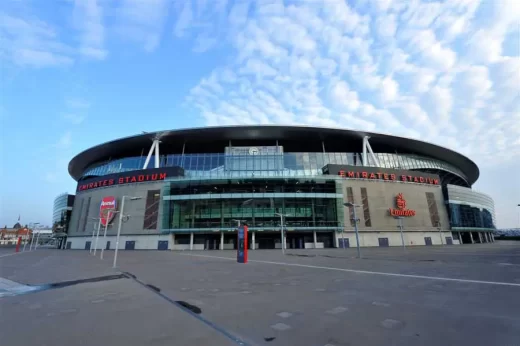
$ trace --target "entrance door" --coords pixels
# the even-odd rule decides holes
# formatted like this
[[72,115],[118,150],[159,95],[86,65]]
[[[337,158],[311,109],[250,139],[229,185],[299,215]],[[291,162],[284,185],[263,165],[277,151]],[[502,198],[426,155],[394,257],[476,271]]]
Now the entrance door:
[[90,250],[91,248],[91,241],[86,241],[85,246],[85,250]]
[[453,245],[453,239],[452,237],[448,237],[447,235],[446,240],[446,244],[449,245]]
[[167,250],[168,248],[168,241],[167,241],[162,240],[158,241],[158,248],[156,249],[161,250]]
[[110,250],[110,248],[111,242],[109,241],[107,241],[105,250]]
[[378,238],[379,246],[382,247],[389,247],[389,242],[388,238]]
[[135,250],[135,241],[126,241],[125,244],[125,250]]
[[339,238],[338,241],[339,241],[338,245],[339,243],[339,248],[349,248],[350,246],[349,242],[349,238]]
[[425,243],[425,245],[430,246],[432,245],[432,241],[431,237],[424,237]]

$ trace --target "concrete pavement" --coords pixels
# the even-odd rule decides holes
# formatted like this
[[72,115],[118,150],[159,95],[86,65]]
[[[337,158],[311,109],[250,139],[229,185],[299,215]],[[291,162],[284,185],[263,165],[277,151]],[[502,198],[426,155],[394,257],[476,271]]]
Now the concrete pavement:
[[[223,331],[252,345],[429,345],[452,344],[491,345],[515,345],[520,338],[520,245],[502,245],[496,243],[467,246],[421,247],[406,249],[362,249],[364,259],[355,259],[355,249],[289,251],[284,257],[279,250],[250,251],[250,264],[237,264],[234,251],[177,252],[163,251],[121,251],[119,257],[120,270],[134,274],[140,281],[160,289],[160,293],[173,300],[185,301],[201,309],[200,316]],[[88,334],[88,326],[113,324],[117,336],[131,329],[130,336],[110,339],[109,329],[101,329],[99,342],[110,340],[110,345],[147,344],[170,344],[181,345],[194,342],[201,345],[236,344],[222,333],[174,306],[133,280],[125,279],[74,286],[62,289],[0,299],[0,308],[10,314],[9,319],[1,315],[0,328],[36,319],[31,305],[40,303],[38,325],[45,321],[42,315],[61,316],[60,329],[69,337],[46,333],[45,328],[35,327],[34,340],[40,335],[47,335],[43,340],[54,340],[53,345],[64,345],[73,340],[75,328],[80,325],[79,335]],[[0,258],[0,277],[31,283],[49,282],[47,278],[62,280],[113,273],[110,268],[113,252],[106,252],[104,261],[92,257],[85,251],[61,251],[44,250],[35,253]],[[169,334],[168,328],[181,329],[188,339],[175,339],[175,333]],[[143,324],[141,333],[134,332]],[[193,339],[202,334],[203,339]],[[121,311],[121,305],[129,308]],[[163,324],[164,319],[172,322]]]

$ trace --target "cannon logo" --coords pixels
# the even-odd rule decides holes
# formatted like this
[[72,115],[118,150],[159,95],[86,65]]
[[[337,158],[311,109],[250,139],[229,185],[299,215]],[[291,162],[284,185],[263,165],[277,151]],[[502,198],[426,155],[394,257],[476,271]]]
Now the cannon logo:
[[389,214],[392,216],[411,217],[416,215],[416,211],[415,210],[407,209],[406,208],[407,203],[402,193],[398,193],[395,200],[396,202],[396,209],[392,208],[389,208]]
[[403,210],[406,208],[406,200],[404,198],[402,193],[399,193],[396,197],[396,205],[398,209]]
[[105,226],[111,222],[115,215],[115,211],[117,206],[117,202],[115,197],[113,196],[109,196],[103,198],[100,205],[100,213],[101,223],[104,227]]

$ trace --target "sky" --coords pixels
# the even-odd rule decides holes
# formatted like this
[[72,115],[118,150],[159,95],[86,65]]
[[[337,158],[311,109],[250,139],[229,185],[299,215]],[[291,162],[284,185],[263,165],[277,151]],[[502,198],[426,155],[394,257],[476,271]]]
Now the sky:
[[20,215],[21,223],[51,224],[53,199],[62,192],[75,192],[76,182],[68,175],[67,164],[73,156],[90,147],[106,141],[147,131],[231,124],[299,124],[357,129],[411,137],[436,143],[467,155],[480,166],[481,176],[473,188],[494,197],[498,228],[520,227],[520,82],[520,2],[513,0],[480,1],[474,0],[427,1],[411,0],[308,1],[144,0],[5,0],[0,2],[0,226],[13,226]]

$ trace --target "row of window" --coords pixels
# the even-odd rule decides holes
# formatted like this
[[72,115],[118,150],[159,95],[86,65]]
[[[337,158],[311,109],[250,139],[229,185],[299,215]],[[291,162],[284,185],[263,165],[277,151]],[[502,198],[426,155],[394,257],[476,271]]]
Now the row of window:
[[264,199],[224,199],[202,200],[164,200],[163,215],[163,229],[218,228],[229,228],[236,227],[238,220],[252,227],[280,228],[282,213],[285,227],[338,227],[337,199],[333,198],[266,198]]
[[[287,170],[296,172],[302,176],[320,175],[322,168],[328,164],[350,165],[359,166],[363,165],[361,153],[286,153],[272,155],[242,155],[208,154],[164,155],[159,160],[160,167],[178,166],[184,168],[187,175],[196,172],[205,176],[218,176],[224,173],[237,172],[279,172]],[[438,169],[448,171],[465,178],[464,174],[457,168],[445,162],[416,155],[395,154],[387,153],[376,153],[381,168],[408,169]],[[118,159],[103,163],[87,169],[82,176],[99,176],[116,173],[142,169],[146,160],[145,156]],[[369,159],[365,166],[373,166],[374,162]],[[152,156],[151,163],[156,162]],[[153,168],[153,163],[148,166]]]
[[461,204],[450,203],[449,208],[450,222],[452,227],[467,228],[485,228],[492,229],[496,228],[493,220],[493,216],[491,212],[483,207],[483,209],[469,205]]
[[169,194],[172,195],[212,194],[235,193],[338,193],[335,180],[288,179],[230,179],[226,180],[191,180],[183,182],[177,182],[170,185]]

